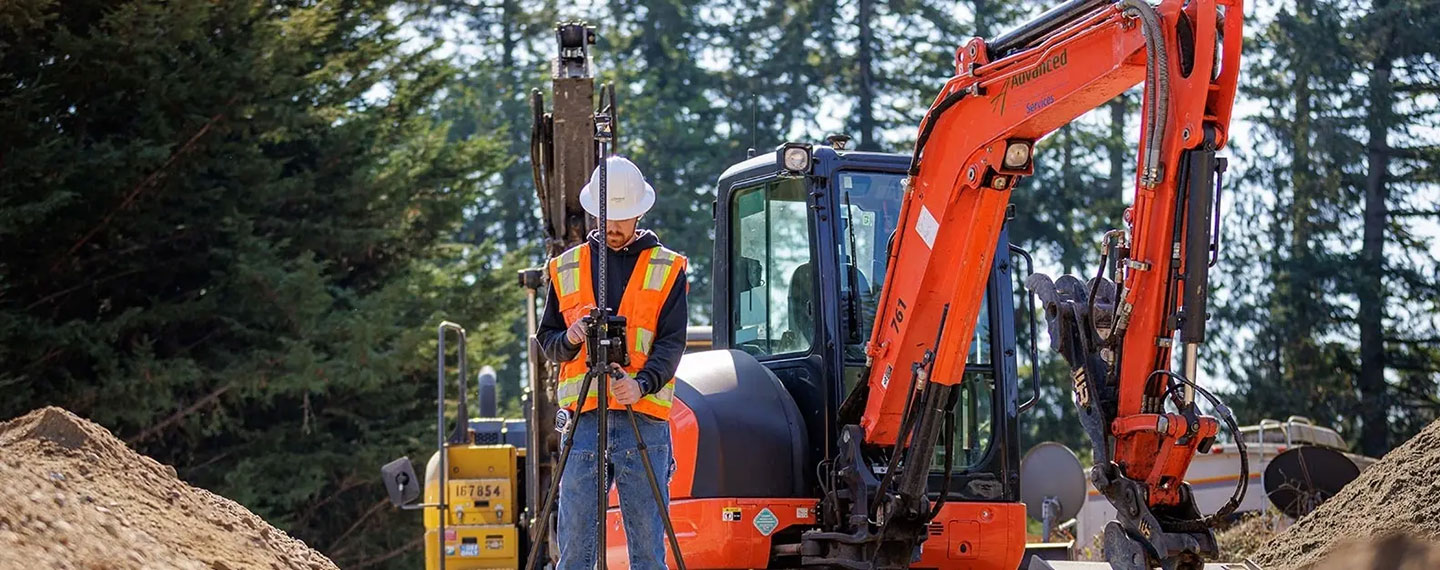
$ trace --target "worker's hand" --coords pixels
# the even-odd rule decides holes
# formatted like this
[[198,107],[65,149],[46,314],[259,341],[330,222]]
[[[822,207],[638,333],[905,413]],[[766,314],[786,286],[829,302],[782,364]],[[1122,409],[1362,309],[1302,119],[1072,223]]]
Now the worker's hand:
[[[584,339],[585,333],[586,322],[584,317],[576,319],[569,327],[566,332],[566,338],[569,343],[573,345],[580,345]],[[583,309],[588,312],[591,307],[587,307]]]
[[637,380],[624,371],[618,364],[611,363],[611,369],[618,372],[619,377],[612,380],[610,384],[610,392],[617,402],[623,405],[632,405],[639,401],[644,395]]

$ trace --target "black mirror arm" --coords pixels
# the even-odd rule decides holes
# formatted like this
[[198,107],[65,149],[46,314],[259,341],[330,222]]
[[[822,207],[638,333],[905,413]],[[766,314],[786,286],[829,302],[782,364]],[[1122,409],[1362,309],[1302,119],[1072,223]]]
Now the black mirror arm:
[[[1030,399],[1019,405],[1018,412],[1023,413],[1035,405],[1040,397],[1040,364],[1038,358],[1037,329],[1036,325],[1034,293],[1027,288],[1025,299],[1025,312],[1029,327],[1029,348],[1031,367],[1031,381],[1032,393]],[[1024,259],[1026,266],[1025,270],[1027,276],[1033,274],[1033,260],[1028,251],[1011,243],[1009,247],[1012,254],[1016,254]]]

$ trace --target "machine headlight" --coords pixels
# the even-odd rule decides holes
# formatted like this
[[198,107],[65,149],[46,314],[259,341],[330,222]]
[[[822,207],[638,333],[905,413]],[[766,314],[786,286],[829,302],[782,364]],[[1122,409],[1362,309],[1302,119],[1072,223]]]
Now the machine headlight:
[[1007,169],[1018,170],[1025,168],[1030,160],[1032,148],[1030,143],[1026,141],[1015,141],[1007,143],[1003,164]]
[[792,173],[799,174],[807,173],[810,169],[811,161],[811,152],[808,146],[798,143],[787,143],[780,149],[780,160],[782,168]]

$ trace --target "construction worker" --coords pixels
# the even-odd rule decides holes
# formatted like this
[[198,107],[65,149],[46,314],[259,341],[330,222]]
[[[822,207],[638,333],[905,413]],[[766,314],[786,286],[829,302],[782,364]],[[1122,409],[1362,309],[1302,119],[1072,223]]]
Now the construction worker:
[[[630,569],[666,569],[663,519],[640,458],[635,434],[624,409],[631,404],[662,494],[661,503],[668,505],[668,482],[672,466],[668,419],[673,395],[674,375],[686,344],[687,304],[686,257],[663,247],[654,232],[636,228],[641,217],[654,205],[655,193],[635,164],[622,157],[608,157],[607,216],[605,231],[591,231],[586,242],[549,261],[551,287],[536,337],[546,358],[560,365],[558,430],[575,421],[573,448],[559,483],[559,570],[591,570],[604,549],[596,544],[597,500],[597,395],[599,380],[595,378],[582,405],[579,390],[587,370],[584,318],[594,306],[598,256],[608,256],[606,306],[626,320],[626,344],[630,366],[610,365],[622,373],[610,380],[607,423],[609,456],[628,543]],[[590,215],[598,217],[599,167],[580,193],[581,205]]]

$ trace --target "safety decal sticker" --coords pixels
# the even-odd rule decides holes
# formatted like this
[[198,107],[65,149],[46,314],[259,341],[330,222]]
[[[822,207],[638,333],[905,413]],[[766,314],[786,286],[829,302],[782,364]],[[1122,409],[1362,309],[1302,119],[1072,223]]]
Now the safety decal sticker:
[[805,507],[796,507],[796,519],[805,519],[809,518],[809,509]]
[[768,536],[774,531],[778,524],[778,518],[767,508],[762,509],[755,517],[752,522],[753,524],[763,535]]
[[724,507],[722,510],[722,520],[728,522],[738,522],[742,520],[741,509],[738,507]]
[[938,221],[928,209],[922,204],[915,226],[917,232],[928,247],[933,249],[939,227]]

